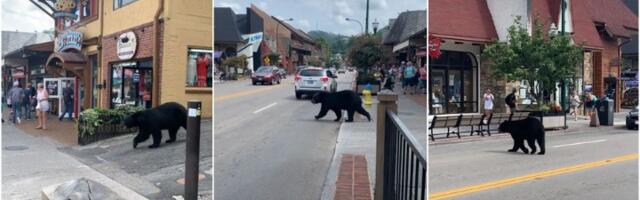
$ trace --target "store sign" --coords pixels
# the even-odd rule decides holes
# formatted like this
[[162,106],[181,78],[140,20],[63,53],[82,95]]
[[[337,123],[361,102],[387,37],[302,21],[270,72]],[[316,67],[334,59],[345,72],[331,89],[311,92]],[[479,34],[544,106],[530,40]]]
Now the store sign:
[[136,51],[137,41],[136,36],[134,32],[130,31],[131,32],[127,32],[120,35],[117,42],[117,55],[120,60],[126,60],[130,59],[134,56]]
[[74,19],[78,17],[75,13],[77,8],[77,4],[78,0],[57,0],[54,5],[55,9],[54,14],[53,12],[54,17],[62,17],[67,18]]
[[55,40],[54,48],[55,52],[63,52],[69,49],[74,49],[78,51],[81,51],[83,38],[83,33],[75,31],[67,31],[58,36]]
[[441,43],[441,39],[437,37],[431,36],[429,36],[429,54],[431,58],[438,58],[441,54],[440,49]]

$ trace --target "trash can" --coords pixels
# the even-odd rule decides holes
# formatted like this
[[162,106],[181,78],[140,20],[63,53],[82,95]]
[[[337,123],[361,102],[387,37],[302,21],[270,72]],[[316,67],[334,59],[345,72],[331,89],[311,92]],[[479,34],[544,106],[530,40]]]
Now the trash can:
[[613,126],[613,107],[614,102],[610,99],[605,96],[596,102],[597,113],[600,123],[600,125]]

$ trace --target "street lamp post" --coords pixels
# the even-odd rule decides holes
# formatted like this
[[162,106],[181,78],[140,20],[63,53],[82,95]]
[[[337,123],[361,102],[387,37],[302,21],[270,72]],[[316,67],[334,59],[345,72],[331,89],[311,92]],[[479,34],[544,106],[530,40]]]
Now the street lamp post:
[[[567,88],[566,79],[564,76],[562,79],[561,86],[562,84],[561,93],[561,104],[563,109],[567,108],[567,97],[566,99],[567,93]],[[567,4],[565,0],[561,0],[561,21],[562,27],[560,28],[561,30],[561,36],[565,36],[565,29],[566,25],[565,18],[565,14],[567,6]]]
[[379,27],[379,22],[377,22],[377,19],[374,19],[374,22],[372,23],[373,29],[373,33],[375,34],[377,33],[378,25]]
[[362,31],[364,32],[364,30],[361,22],[355,19],[351,18],[345,18],[346,21],[357,22],[360,26]]
[[[280,23],[280,22],[277,23],[276,32],[276,54],[277,52],[280,58],[280,56],[281,56],[279,52],[278,52],[279,48],[278,50],[279,44],[278,45],[279,41],[279,35],[278,30]],[[280,20],[284,22],[285,21],[292,21],[295,19],[291,18],[287,18],[289,19]]]
[[367,0],[366,3],[366,11],[365,26],[365,34],[368,34],[368,23],[369,19],[368,21],[369,17],[369,0]]

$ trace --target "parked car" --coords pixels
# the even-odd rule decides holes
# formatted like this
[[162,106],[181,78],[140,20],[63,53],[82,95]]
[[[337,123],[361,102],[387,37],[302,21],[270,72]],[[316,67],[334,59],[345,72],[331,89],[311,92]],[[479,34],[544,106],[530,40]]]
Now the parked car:
[[329,71],[331,70],[314,67],[307,67],[309,68],[302,69],[296,74],[294,84],[295,95],[297,99],[301,99],[303,94],[310,95],[322,91],[335,92],[337,88],[337,81],[334,79],[338,77]]
[[260,66],[251,76],[252,80],[252,84],[255,85],[259,82],[262,84],[268,83],[272,86],[275,82],[276,83],[280,84],[281,80],[281,76],[277,67],[273,66]]
[[629,129],[638,129],[638,106],[635,107],[635,108],[630,111],[626,117],[626,127]]

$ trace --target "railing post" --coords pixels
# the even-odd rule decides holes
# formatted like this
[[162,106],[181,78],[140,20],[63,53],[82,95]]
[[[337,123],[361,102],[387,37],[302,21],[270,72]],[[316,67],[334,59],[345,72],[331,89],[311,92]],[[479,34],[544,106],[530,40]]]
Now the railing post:
[[387,110],[397,113],[397,105],[398,95],[392,91],[388,90],[384,90],[377,93],[378,100],[379,102],[377,106],[376,133],[376,171],[374,199],[377,200],[383,200],[384,198],[383,194],[384,176],[385,159],[384,155],[385,145],[385,119]]
[[187,126],[186,150],[185,175],[185,184],[184,199],[189,200],[197,200],[198,186],[199,161],[200,139],[200,132],[201,110],[201,101],[190,100],[188,103]]

